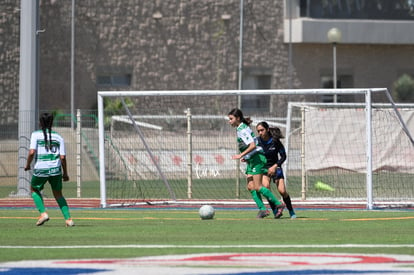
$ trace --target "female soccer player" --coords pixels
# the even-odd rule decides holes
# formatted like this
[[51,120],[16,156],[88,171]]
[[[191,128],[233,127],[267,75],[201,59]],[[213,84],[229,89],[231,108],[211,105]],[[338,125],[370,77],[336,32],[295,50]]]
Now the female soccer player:
[[286,159],[286,154],[284,146],[280,140],[283,136],[279,128],[270,128],[267,122],[264,121],[257,124],[256,129],[259,135],[258,140],[259,146],[263,148],[267,161],[266,167],[268,172],[265,176],[264,174],[262,183],[266,188],[270,189],[270,182],[272,178],[276,185],[279,192],[280,193],[292,219],[296,218],[296,215],[292,205],[290,197],[286,190],[286,187],[284,181],[284,176],[282,168],[282,164]]
[[64,217],[66,226],[70,227],[75,225],[71,218],[68,205],[62,193],[62,181],[68,181],[69,177],[67,171],[65,147],[63,138],[57,133],[52,131],[53,115],[49,113],[43,113],[40,118],[40,122],[41,130],[34,131],[31,135],[30,148],[25,169],[25,171],[30,170],[32,161],[36,157],[34,168],[34,172],[31,181],[31,187],[32,197],[37,208],[41,215],[36,223],[37,227],[42,225],[49,220],[44,204],[41,192],[47,180],[51,186],[54,197],[59,206]]
[[280,218],[283,213],[284,205],[273,195],[271,191],[262,185],[262,175],[268,172],[265,168],[266,162],[266,158],[261,148],[257,146],[255,135],[249,126],[252,121],[248,118],[244,118],[242,111],[236,108],[228,112],[229,124],[237,129],[237,140],[240,153],[232,156],[232,159],[239,159],[246,162],[247,164],[246,172],[248,188],[259,209],[257,218],[263,218],[269,215],[260,197],[262,194],[270,203],[275,205],[275,209],[274,214],[276,219]]

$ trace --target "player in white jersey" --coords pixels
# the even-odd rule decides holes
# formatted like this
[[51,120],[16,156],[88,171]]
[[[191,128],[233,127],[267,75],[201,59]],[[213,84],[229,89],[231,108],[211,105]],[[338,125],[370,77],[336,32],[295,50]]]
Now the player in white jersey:
[[25,171],[31,170],[31,162],[35,159],[34,171],[31,181],[31,191],[34,202],[41,215],[36,224],[38,226],[42,225],[49,220],[44,204],[41,192],[48,181],[51,186],[54,197],[59,206],[64,217],[66,226],[74,226],[74,222],[71,218],[68,205],[62,193],[62,181],[68,181],[69,177],[67,172],[66,155],[64,141],[60,135],[52,130],[53,119],[53,115],[49,113],[43,113],[40,118],[40,122],[41,130],[34,131],[31,135],[30,146]]

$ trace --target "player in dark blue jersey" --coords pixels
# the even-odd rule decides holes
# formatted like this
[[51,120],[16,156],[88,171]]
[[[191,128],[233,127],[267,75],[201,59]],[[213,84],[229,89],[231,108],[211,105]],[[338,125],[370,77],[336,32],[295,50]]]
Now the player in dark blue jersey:
[[279,192],[283,198],[284,203],[285,203],[288,210],[291,218],[296,218],[296,215],[292,205],[290,197],[286,190],[286,189],[282,167],[283,162],[286,160],[286,154],[284,146],[280,140],[283,136],[279,128],[270,128],[267,122],[264,121],[257,124],[256,129],[259,135],[258,140],[259,146],[263,148],[267,161],[266,167],[268,170],[268,174],[263,176],[262,181],[263,186],[270,189],[270,182],[272,179],[275,183]]

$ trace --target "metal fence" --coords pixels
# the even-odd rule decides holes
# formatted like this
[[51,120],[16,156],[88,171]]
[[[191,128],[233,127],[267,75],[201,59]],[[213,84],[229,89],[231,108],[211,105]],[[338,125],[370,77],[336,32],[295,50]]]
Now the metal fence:
[[[99,165],[98,158],[98,143],[97,120],[97,114],[96,110],[77,110],[75,117],[68,113],[64,112],[48,111],[54,113],[54,124],[52,129],[60,134],[64,137],[67,156],[68,170],[71,182],[77,182],[79,189],[82,183],[90,181],[99,181],[98,172]],[[18,189],[23,180],[19,177],[19,169],[23,169],[28,151],[30,136],[23,137],[26,141],[24,146],[19,140],[18,135],[19,127],[17,122],[11,122],[0,125],[0,174],[1,186],[16,186]],[[40,128],[36,124],[35,129]],[[19,150],[21,155],[23,156],[19,157]],[[46,112],[44,110],[38,113]]]

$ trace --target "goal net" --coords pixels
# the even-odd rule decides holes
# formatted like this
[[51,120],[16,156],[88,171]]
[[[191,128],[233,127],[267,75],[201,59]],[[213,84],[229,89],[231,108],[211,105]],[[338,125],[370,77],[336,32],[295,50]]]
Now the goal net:
[[[403,205],[411,204],[414,196],[414,145],[410,133],[403,130],[414,129],[414,104],[408,105],[398,105],[398,113],[391,104],[372,104],[371,116],[367,121],[365,105],[352,103],[333,103],[329,104],[313,103],[294,103],[290,102],[287,121],[288,143],[287,171],[290,184],[301,186],[301,200],[307,199],[342,203],[346,201],[361,201],[366,200],[370,204],[374,203],[378,206]],[[371,133],[367,133],[367,122],[371,129]],[[366,135],[371,135],[369,140]]]
[[[386,89],[317,89],[313,90],[247,90],[215,91],[103,91],[98,93],[101,207],[162,203],[252,203],[250,194],[246,189],[244,174],[244,164],[230,158],[237,151],[235,129],[228,124],[227,113],[240,104],[241,98],[265,98],[270,104],[265,108],[242,108],[244,115],[253,119],[252,130],[260,121],[267,121],[270,125],[279,127],[285,135],[284,143],[288,153],[288,158],[284,166],[288,190],[292,198],[309,202],[316,200],[329,202],[361,200],[370,208],[379,201],[408,201],[412,196],[414,173],[413,163],[414,147],[410,132],[414,120],[413,108],[396,109],[392,102],[379,107],[371,102],[371,93],[389,93]],[[358,106],[342,104],[320,106],[306,103],[289,103],[286,107],[287,117],[274,116],[274,103],[282,96],[310,96],[319,94],[352,94],[365,96],[365,103]]]

